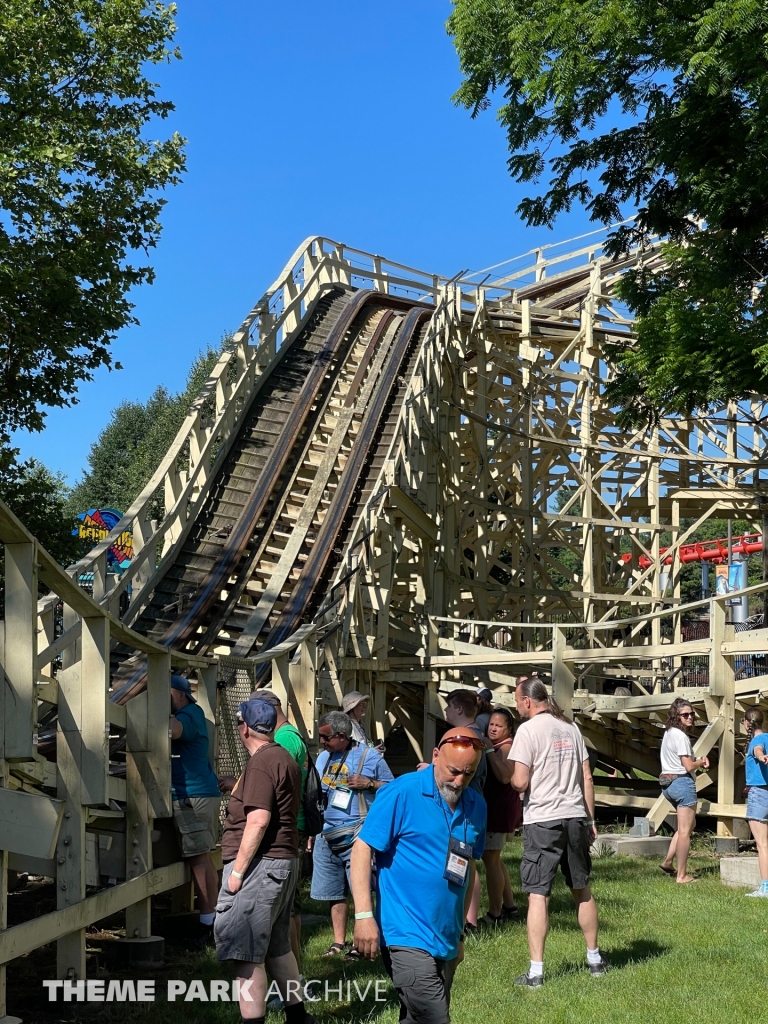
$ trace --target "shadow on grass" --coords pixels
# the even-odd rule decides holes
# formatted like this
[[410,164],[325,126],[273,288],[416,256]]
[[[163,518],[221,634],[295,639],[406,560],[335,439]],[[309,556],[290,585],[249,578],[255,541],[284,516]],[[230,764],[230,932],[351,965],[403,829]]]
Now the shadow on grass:
[[[665,955],[670,951],[670,947],[662,944],[653,939],[640,939],[623,946],[615,947],[605,951],[609,959],[612,971],[654,960]],[[585,969],[585,963],[582,958],[577,961],[564,961],[558,970],[550,975],[551,978],[579,973],[583,973]]]

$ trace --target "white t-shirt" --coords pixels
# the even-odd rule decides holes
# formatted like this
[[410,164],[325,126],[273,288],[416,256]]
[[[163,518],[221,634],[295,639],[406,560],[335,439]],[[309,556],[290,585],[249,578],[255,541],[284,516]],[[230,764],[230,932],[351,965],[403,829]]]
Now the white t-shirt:
[[690,738],[683,730],[673,727],[665,731],[661,746],[661,770],[663,774],[679,775],[684,774],[694,775],[696,773],[687,773],[680,756],[694,757]]
[[583,776],[582,764],[588,757],[583,738],[576,724],[557,720],[549,713],[543,712],[524,722],[518,727],[508,759],[528,765],[531,770],[529,787],[525,797],[523,815],[524,825],[567,818],[582,818],[588,816],[582,788]]

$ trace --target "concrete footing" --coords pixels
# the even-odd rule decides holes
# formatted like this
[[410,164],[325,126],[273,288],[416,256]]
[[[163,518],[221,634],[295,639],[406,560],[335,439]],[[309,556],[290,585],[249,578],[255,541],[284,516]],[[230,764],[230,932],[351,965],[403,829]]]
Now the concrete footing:
[[607,848],[618,854],[662,859],[666,856],[671,840],[668,836],[635,836],[627,834],[600,834],[593,848],[593,852],[598,855]]
[[720,859],[720,871],[721,881],[727,886],[735,888],[749,888],[753,890],[759,888],[761,882],[757,856],[748,856],[724,857]]
[[736,837],[715,837],[715,853],[721,855],[734,854],[738,854],[739,850],[739,839]]
[[165,939],[161,936],[154,935],[141,938],[120,939],[115,942],[113,948],[118,957],[125,960],[132,967],[147,965],[152,965],[156,966],[162,964],[164,959]]

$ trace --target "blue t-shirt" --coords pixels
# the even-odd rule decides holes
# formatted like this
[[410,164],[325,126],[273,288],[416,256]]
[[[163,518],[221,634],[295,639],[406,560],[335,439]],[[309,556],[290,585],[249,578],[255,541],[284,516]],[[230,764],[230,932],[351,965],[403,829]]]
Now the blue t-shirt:
[[406,774],[381,790],[361,830],[360,838],[376,851],[377,878],[376,916],[383,946],[400,945],[424,950],[437,959],[456,958],[464,917],[464,901],[469,875],[462,886],[444,879],[450,835],[472,846],[475,860],[481,857],[485,847],[486,803],[474,790],[466,788],[454,812],[439,794],[434,776],[434,767]]
[[754,753],[755,747],[762,747],[764,752],[768,754],[768,733],[764,732],[753,736],[748,746],[745,765],[746,769],[746,786],[768,786],[768,765],[762,763],[755,758]]
[[358,768],[364,751],[365,755],[362,773],[363,777],[380,781],[391,782],[394,777],[380,752],[361,744],[356,744],[347,750],[329,755],[328,751],[321,752],[317,759],[316,767],[321,779],[323,790],[328,796],[328,806],[324,813],[324,830],[342,825],[359,818],[359,793],[362,792],[369,807],[377,793],[373,791],[349,791],[353,794],[346,811],[331,806],[331,799],[334,788],[345,787],[349,776],[359,774]]
[[190,703],[174,713],[175,718],[181,723],[183,728],[182,735],[171,742],[172,794],[175,799],[190,797],[205,797],[220,796],[218,781],[208,759],[208,732],[204,713],[198,704]]

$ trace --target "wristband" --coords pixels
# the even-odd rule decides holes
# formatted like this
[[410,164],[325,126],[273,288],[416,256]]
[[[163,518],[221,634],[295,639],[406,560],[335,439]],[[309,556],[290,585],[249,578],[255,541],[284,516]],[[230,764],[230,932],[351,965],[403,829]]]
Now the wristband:
[[362,912],[355,913],[355,920],[367,919],[368,918],[373,918],[374,915],[372,911],[366,911]]
[[241,873],[233,869],[232,868],[231,875],[241,880],[244,876],[245,872]]

